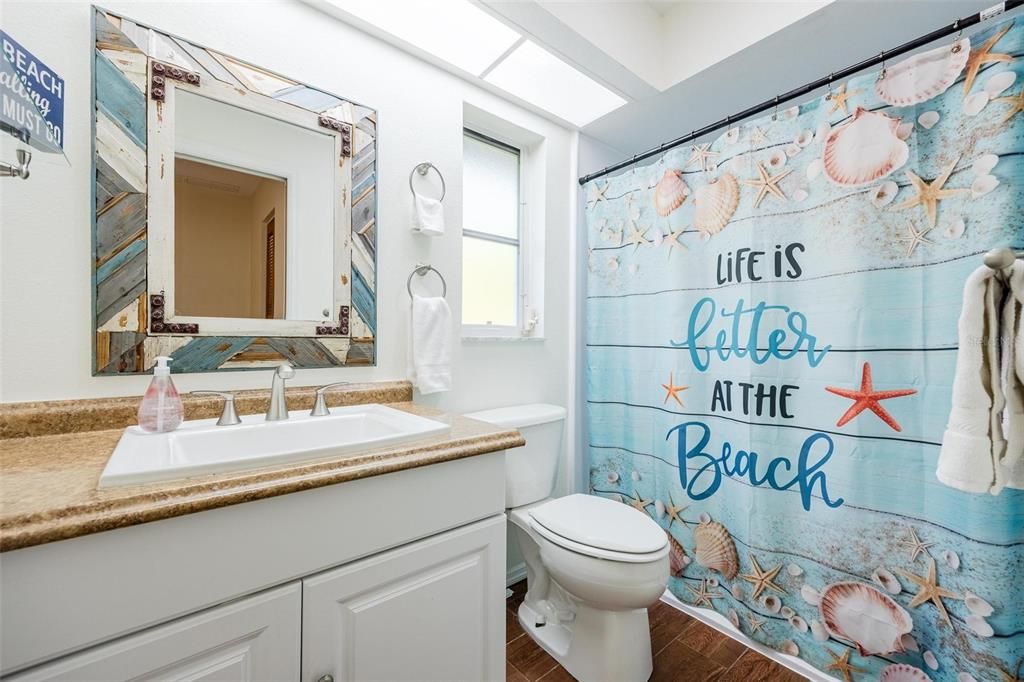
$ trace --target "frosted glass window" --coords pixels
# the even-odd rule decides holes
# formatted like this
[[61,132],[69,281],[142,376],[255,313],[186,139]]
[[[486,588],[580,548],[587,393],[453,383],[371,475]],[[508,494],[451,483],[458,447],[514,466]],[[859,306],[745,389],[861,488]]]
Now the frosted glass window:
[[514,327],[519,324],[520,276],[520,182],[520,150],[466,129],[464,136],[463,179],[463,300],[462,321],[464,325],[480,325]]

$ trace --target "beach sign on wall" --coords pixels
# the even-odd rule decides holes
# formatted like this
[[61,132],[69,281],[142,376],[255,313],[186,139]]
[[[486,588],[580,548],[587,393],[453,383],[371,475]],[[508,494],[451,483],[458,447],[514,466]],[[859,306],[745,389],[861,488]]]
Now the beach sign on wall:
[[61,77],[7,33],[0,30],[0,51],[2,55],[0,62],[0,126],[5,131],[27,142],[41,151],[61,152],[64,145],[64,117],[65,83]]

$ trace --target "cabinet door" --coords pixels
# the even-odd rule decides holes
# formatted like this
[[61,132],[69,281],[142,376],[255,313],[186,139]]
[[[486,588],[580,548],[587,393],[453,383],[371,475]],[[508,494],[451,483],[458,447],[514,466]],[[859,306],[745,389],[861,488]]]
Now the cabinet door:
[[228,682],[256,680],[282,682],[299,679],[301,607],[301,586],[298,582],[218,607],[99,646],[9,678],[4,682],[79,681],[113,682],[123,680],[187,680],[191,682]]
[[329,674],[336,682],[504,680],[504,630],[505,516],[501,515],[350,564],[303,581],[303,682],[314,682]]

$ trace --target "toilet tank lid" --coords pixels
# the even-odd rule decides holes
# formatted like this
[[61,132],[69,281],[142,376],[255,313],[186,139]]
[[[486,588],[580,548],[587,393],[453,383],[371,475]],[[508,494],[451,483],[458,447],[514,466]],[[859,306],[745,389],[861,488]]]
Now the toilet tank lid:
[[515,428],[520,428],[563,420],[566,415],[566,409],[560,406],[540,403],[511,406],[469,413],[463,416],[497,425]]
[[633,554],[645,554],[660,551],[668,542],[666,532],[650,517],[627,505],[597,496],[581,494],[571,494],[540,505],[529,512],[534,521],[555,534],[581,544],[600,549]]

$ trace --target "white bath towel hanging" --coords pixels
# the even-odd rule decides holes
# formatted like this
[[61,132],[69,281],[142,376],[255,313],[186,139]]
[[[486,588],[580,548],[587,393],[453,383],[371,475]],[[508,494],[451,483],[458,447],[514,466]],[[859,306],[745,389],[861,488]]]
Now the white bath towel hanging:
[[413,294],[411,306],[409,356],[409,378],[423,395],[451,390],[451,352],[453,329],[451,311],[444,297],[423,297]]
[[999,305],[1005,289],[993,270],[984,265],[970,274],[964,287],[963,302],[958,327],[959,336],[956,368],[953,384],[952,407],[944,434],[936,473],[939,480],[949,486],[969,492],[997,492],[997,468],[1004,456],[1006,445],[1002,432],[1002,415],[1004,400],[1000,377],[999,352]]
[[1007,487],[1024,489],[1024,262],[1017,260],[1011,268],[1008,280],[1010,290],[1004,306],[1002,320],[1002,359],[1001,376],[1005,402],[1002,425],[1006,440],[1006,450],[996,472],[997,488]]
[[414,192],[414,231],[433,236],[439,236],[444,234],[445,228],[443,205],[440,200],[424,196]]

